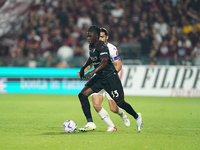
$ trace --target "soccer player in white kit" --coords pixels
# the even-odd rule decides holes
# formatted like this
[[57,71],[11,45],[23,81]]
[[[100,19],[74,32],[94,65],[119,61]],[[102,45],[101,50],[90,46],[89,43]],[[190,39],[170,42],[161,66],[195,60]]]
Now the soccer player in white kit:
[[[114,125],[107,112],[101,105],[104,97],[106,95],[109,105],[111,111],[118,114],[124,122],[125,126],[129,127],[130,125],[130,121],[124,111],[119,107],[118,107],[116,103],[104,89],[103,89],[97,93],[95,93],[91,94],[92,102],[93,102],[93,106],[101,118],[108,126],[107,132],[108,131],[117,131],[117,127]],[[108,42],[107,43],[108,37],[108,33],[106,29],[104,28],[100,28],[100,40],[105,42],[109,48],[110,56],[112,59],[112,61],[118,73],[121,70],[122,66],[120,58],[118,55],[118,51],[116,47],[112,44]],[[87,72],[91,67],[91,66],[84,70],[84,72]],[[95,123],[94,126],[96,129]],[[83,129],[80,130],[84,130],[84,127]]]

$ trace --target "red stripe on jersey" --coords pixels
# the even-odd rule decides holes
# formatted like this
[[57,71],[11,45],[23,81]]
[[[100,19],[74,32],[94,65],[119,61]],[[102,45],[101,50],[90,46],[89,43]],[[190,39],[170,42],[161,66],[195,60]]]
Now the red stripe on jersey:
[[120,100],[119,102],[115,102],[118,104],[124,101],[124,99]]
[[98,40],[96,44],[93,46],[96,46],[99,42],[101,40]]
[[105,47],[103,46],[100,48],[103,49]]

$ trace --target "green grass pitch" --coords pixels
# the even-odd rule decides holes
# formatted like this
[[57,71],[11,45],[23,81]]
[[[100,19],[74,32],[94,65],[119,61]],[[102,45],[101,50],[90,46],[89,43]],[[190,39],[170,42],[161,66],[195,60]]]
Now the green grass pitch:
[[91,107],[94,122],[97,126],[96,131],[84,132],[77,131],[71,134],[63,132],[62,127],[63,122],[69,119],[74,120],[80,128],[86,124],[86,120],[83,114],[79,100],[77,95],[39,95],[5,94],[0,94],[0,150],[87,150],[85,149],[92,150],[139,150],[143,149],[158,150],[196,150],[200,149],[200,98],[163,97],[142,97],[126,96],[125,100],[131,104],[136,111],[142,113],[143,121],[144,125],[141,133],[137,133],[135,120],[129,115],[131,126],[127,128],[123,123],[120,117],[109,110],[107,99],[103,100],[103,106],[108,112],[112,120],[118,129],[117,132],[108,133],[106,125],[98,116],[93,107]]

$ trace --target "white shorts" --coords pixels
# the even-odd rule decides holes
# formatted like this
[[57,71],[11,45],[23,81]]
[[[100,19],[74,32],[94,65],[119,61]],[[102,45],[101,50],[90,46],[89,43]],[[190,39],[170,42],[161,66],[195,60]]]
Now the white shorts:
[[103,89],[97,93],[92,93],[91,96],[94,95],[103,95],[101,96],[105,97],[105,94],[108,100],[113,100],[107,92]]

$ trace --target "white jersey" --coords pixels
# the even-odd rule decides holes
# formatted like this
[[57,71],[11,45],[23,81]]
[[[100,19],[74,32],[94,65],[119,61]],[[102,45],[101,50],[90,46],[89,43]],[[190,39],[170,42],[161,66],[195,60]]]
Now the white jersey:
[[112,57],[112,62],[113,62],[120,59],[120,57],[118,55],[118,51],[116,47],[112,44],[108,42],[107,44],[110,54],[111,59]]
[[[112,44],[108,42],[107,45],[109,50],[110,56],[112,60],[111,61],[113,62],[121,59],[120,58],[118,55],[118,51],[116,47]],[[120,74],[120,71],[117,73]]]
[[[111,61],[113,62],[117,60],[120,60],[120,57],[118,55],[118,51],[116,47],[112,44],[108,42],[107,45],[109,50],[110,56],[112,60]],[[103,89],[97,93],[93,93],[91,96],[96,94],[97,95],[101,95],[105,96],[106,94],[107,99],[112,100],[112,99],[108,93]]]

